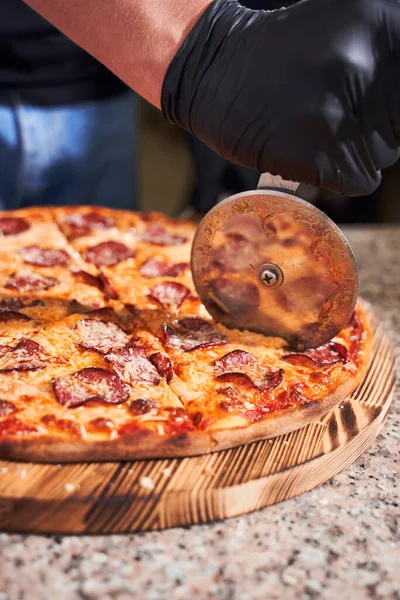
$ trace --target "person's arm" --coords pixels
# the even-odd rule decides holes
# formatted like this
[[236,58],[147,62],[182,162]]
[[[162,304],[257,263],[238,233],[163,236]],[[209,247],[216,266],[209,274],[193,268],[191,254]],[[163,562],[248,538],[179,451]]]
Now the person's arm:
[[27,4],[105,65],[140,95],[160,109],[161,90],[166,71],[172,59],[188,34],[212,0],[25,0]]

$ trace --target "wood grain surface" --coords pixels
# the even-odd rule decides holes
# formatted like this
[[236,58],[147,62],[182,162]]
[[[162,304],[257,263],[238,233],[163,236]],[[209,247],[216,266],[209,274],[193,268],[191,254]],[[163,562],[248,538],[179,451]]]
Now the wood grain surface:
[[374,346],[369,368],[362,383],[352,396],[321,419],[301,429],[274,439],[259,442],[199,457],[114,463],[40,464],[0,461],[0,530],[54,533],[99,533],[128,532],[163,529],[176,526],[203,523],[247,513],[298,495],[323,483],[347,467],[371,445],[383,427],[392,399],[395,380],[395,361],[393,351],[386,335],[379,326],[374,333]]

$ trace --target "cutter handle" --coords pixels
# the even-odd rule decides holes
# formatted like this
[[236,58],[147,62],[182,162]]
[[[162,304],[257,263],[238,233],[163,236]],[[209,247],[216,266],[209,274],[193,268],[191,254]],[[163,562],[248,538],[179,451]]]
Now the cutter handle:
[[316,201],[319,194],[319,188],[307,184],[290,181],[282,179],[279,175],[273,175],[267,172],[261,174],[257,187],[257,189],[266,189],[285,192],[297,196],[313,205]]

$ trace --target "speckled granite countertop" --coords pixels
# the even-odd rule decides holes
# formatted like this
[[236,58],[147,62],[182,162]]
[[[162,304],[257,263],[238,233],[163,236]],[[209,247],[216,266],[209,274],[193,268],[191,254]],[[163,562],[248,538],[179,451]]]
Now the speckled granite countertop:
[[[171,598],[220,600],[329,599],[341,600],[366,598],[386,600],[400,598],[400,549],[397,523],[400,512],[396,480],[399,469],[399,389],[383,433],[370,450],[348,469],[319,488],[301,496],[253,514],[210,525],[145,534],[85,537],[35,536],[0,534],[0,600],[75,600],[133,599],[166,600]],[[359,262],[362,293],[375,307],[398,346],[400,342],[400,228],[357,228],[345,230]]]

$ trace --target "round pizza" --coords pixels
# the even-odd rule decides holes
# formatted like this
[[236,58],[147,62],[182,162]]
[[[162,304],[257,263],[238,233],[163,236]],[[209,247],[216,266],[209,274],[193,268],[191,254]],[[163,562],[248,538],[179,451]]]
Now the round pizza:
[[46,208],[40,207],[0,213],[0,457],[52,462],[186,456],[206,453],[286,433],[317,419],[355,390],[368,364],[372,335],[363,306],[359,303],[347,326],[330,342],[318,348],[296,354],[281,340],[246,331],[228,329],[212,320],[196,293],[191,276],[189,260],[195,225],[168,218],[156,213],[142,214],[91,207]]

